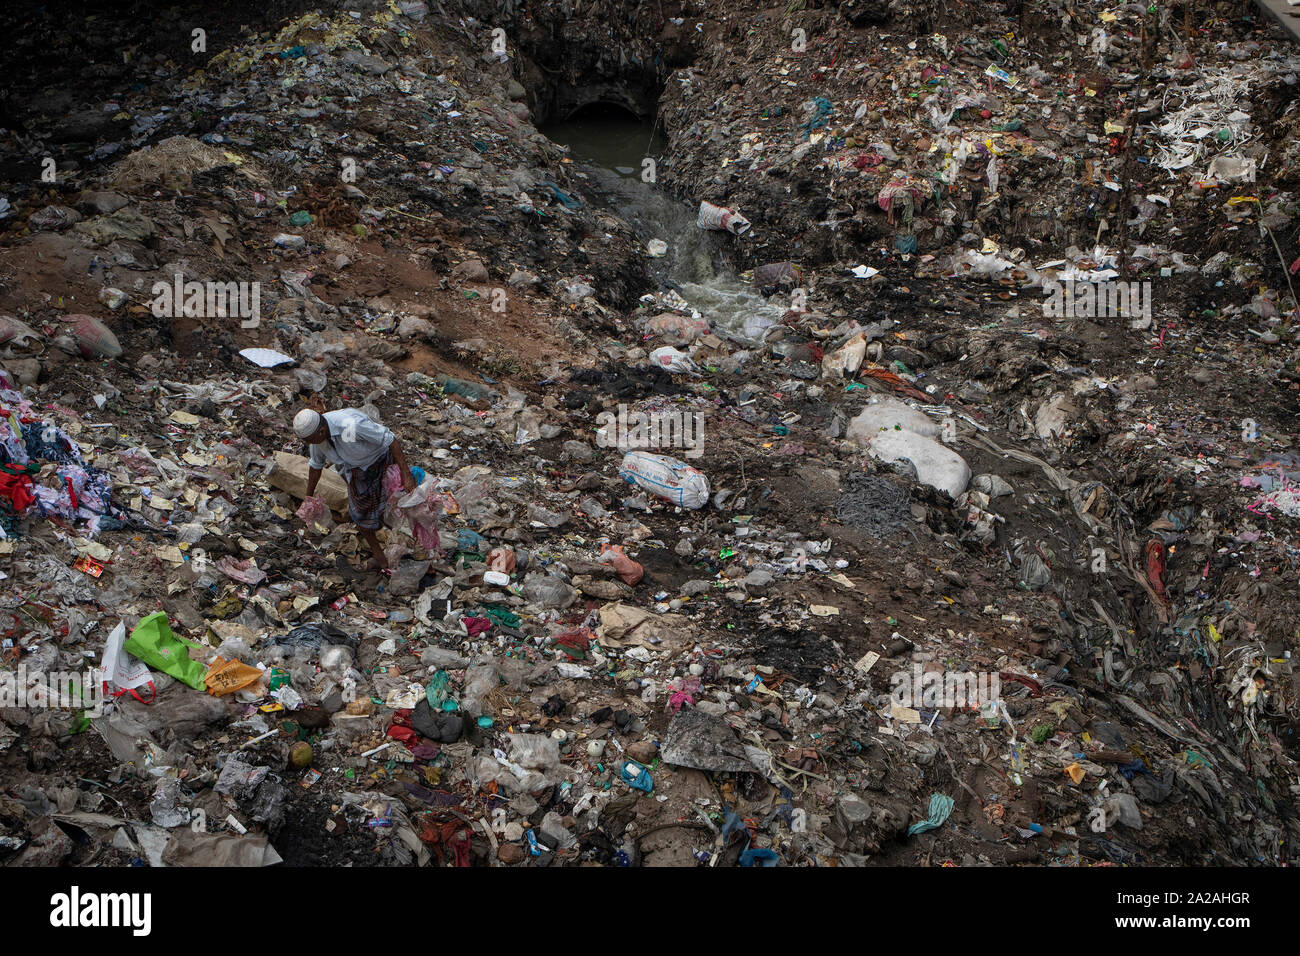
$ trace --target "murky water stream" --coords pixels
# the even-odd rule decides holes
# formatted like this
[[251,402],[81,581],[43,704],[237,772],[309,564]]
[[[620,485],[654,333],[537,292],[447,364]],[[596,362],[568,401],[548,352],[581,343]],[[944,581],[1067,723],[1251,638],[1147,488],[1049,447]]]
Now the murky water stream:
[[[644,243],[660,238],[669,245],[665,256],[650,261],[651,274],[665,287],[675,289],[691,307],[723,329],[740,335],[746,319],[756,316],[778,321],[789,303],[785,297],[763,298],[731,270],[716,265],[708,248],[718,240],[696,226],[696,208],[683,204],[642,179],[644,158],[659,159],[666,144],[662,136],[655,132],[652,123],[644,122],[617,108],[584,110],[569,120],[546,127],[543,132],[554,141],[569,147],[576,169],[587,176],[595,192],[613,210],[632,225]],[[746,239],[727,237],[721,241],[742,242]]]

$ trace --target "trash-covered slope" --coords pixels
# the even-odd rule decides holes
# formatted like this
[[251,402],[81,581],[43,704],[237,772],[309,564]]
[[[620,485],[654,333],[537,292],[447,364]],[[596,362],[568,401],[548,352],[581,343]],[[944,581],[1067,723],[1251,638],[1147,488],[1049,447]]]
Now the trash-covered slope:
[[[1284,864],[1292,857],[1296,498],[1294,298],[1297,50],[1272,26],[1205,13],[1189,27],[1162,6],[1072,13],[1028,0],[961,21],[940,4],[734,4],[707,16],[694,5],[403,3],[267,10],[190,63],[185,42],[150,50],[49,102],[5,99],[0,288],[2,689],[29,685],[17,705],[0,707],[0,860],[8,864],[441,864],[445,865]],[[653,185],[701,214],[700,270],[749,285],[774,308],[737,325],[691,307],[693,289],[661,284],[654,221],[628,221],[597,180],[533,125],[595,97],[652,113],[668,139]],[[367,571],[342,480],[325,473],[326,514],[300,518],[307,468],[289,422],[311,400],[362,410],[394,431],[442,504],[433,547],[399,518],[381,536],[395,572]],[[103,708],[42,705],[32,688],[59,686],[109,656],[117,663]],[[1113,315],[1088,294],[1138,282]],[[659,494],[666,472],[656,453],[676,458],[681,488]],[[58,115],[86,117],[75,139],[60,139]]]

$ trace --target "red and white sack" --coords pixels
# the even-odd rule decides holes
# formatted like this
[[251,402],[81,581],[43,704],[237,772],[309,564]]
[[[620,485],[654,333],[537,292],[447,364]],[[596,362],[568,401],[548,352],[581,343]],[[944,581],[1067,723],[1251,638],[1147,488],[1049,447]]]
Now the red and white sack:
[[114,333],[100,321],[89,315],[81,314],[73,314],[64,318],[70,325],[71,334],[78,344],[83,357],[88,358],[102,357],[111,359],[120,356],[123,350]]
[[698,372],[698,366],[688,355],[670,346],[664,346],[652,351],[648,357],[651,362],[670,372]]
[[745,217],[730,209],[702,201],[697,216],[697,226],[701,229],[717,231],[727,231],[737,236],[742,235],[749,230],[751,224]]

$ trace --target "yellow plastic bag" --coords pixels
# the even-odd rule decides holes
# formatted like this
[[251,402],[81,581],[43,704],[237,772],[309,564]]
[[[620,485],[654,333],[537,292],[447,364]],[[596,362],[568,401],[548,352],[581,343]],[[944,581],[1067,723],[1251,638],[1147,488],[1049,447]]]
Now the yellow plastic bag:
[[255,683],[262,677],[264,672],[258,668],[243,663],[237,660],[228,660],[216,657],[204,677],[204,682],[209,693],[215,696],[224,696],[238,691]]

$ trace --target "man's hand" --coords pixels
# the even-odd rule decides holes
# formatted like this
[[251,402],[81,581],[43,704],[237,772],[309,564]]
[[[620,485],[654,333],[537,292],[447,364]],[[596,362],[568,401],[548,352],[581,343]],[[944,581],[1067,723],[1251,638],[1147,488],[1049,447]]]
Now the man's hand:
[[309,498],[313,497],[322,473],[321,469],[313,468],[309,466],[308,473],[308,479],[305,493],[305,497]]
[[406,460],[400,440],[395,438],[389,447],[393,460],[399,468],[404,489],[408,494],[416,488],[415,480]]

